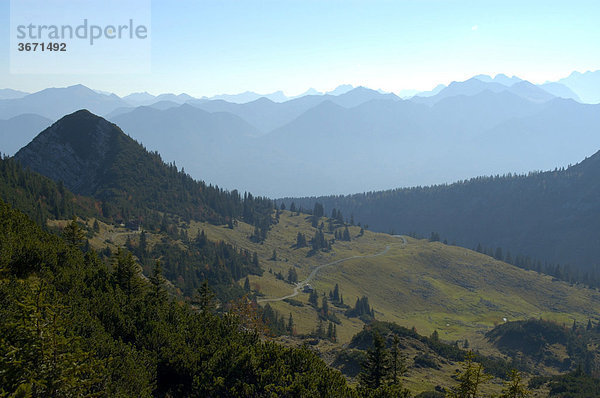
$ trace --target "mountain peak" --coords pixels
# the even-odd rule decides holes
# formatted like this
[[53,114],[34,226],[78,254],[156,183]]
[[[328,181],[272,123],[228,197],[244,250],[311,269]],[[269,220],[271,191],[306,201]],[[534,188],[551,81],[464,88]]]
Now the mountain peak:
[[41,133],[26,146],[17,152],[15,158],[35,171],[45,175],[57,181],[63,181],[67,188],[77,193],[90,194],[94,191],[107,158],[114,152],[117,137],[128,138],[117,126],[94,114],[85,109],[82,109],[63,117]]

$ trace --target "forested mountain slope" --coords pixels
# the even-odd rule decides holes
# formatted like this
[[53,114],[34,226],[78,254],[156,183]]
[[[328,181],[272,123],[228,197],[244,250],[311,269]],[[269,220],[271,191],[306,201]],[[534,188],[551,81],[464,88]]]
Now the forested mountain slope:
[[429,237],[432,231],[437,232],[442,238],[473,249],[480,243],[486,247],[500,247],[511,252],[513,257],[518,254],[528,255],[545,261],[576,265],[582,274],[593,269],[600,264],[600,176],[600,152],[582,162],[566,169],[517,175],[482,177],[447,185],[390,190],[345,196],[334,196],[314,198],[286,199],[288,206],[291,202],[309,208],[316,202],[322,203],[327,210],[335,208],[378,231],[416,234]]

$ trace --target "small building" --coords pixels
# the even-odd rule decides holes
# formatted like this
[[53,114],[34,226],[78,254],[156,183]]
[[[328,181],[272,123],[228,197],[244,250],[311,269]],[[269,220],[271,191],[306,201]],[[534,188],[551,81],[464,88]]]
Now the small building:
[[305,284],[303,288],[303,292],[305,293],[309,293],[313,292],[314,289],[313,288],[310,284]]

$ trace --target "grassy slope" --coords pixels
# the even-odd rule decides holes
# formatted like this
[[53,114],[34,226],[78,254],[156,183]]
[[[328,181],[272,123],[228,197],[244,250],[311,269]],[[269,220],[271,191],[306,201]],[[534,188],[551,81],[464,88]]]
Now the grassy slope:
[[[456,340],[468,338],[473,348],[488,349],[482,337],[484,333],[505,317],[510,320],[540,317],[570,324],[575,319],[579,322],[587,322],[587,318],[598,319],[600,312],[600,293],[562,282],[553,282],[550,277],[539,275],[532,271],[525,271],[467,249],[408,238],[405,246],[398,237],[366,231],[365,235],[350,242],[338,242],[334,244],[332,252],[306,257],[309,248],[299,249],[292,248],[298,231],[303,232],[309,240],[315,233],[305,215],[293,216],[286,210],[263,244],[254,244],[247,238],[252,232],[252,227],[241,223],[234,230],[208,224],[193,224],[190,229],[191,237],[198,229],[204,229],[210,239],[221,239],[257,252],[265,269],[286,274],[289,267],[296,266],[300,281],[307,276],[313,266],[352,256],[373,254],[382,251],[389,244],[391,249],[384,255],[373,258],[351,260],[322,269],[312,284],[321,293],[330,291],[338,282],[346,304],[353,305],[357,297],[367,295],[378,319],[392,321],[405,326],[415,326],[420,333],[428,334],[437,328],[443,340]],[[292,313],[300,333],[309,332],[316,327],[316,314],[310,307],[295,307],[283,302],[270,304],[284,314]],[[278,297],[292,292],[292,286],[277,279],[267,271],[262,277],[251,277],[251,284],[267,297]],[[341,316],[342,326],[337,328],[339,340],[343,343],[362,328],[363,322]],[[306,303],[309,295],[301,293],[296,299]],[[278,261],[269,260],[274,249],[278,252]],[[350,227],[352,237],[358,235],[359,227]]]

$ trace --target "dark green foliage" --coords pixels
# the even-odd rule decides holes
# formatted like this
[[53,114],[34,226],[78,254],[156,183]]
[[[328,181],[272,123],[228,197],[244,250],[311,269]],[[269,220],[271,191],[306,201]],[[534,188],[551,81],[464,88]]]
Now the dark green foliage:
[[363,371],[359,375],[360,384],[368,389],[375,390],[385,383],[389,374],[389,354],[386,349],[385,344],[385,340],[376,330],[373,334],[373,345],[367,352],[366,360],[363,365]]
[[201,286],[199,313],[165,295],[160,265],[156,263],[150,282],[140,278],[130,255],[122,250],[115,257],[113,270],[106,267],[93,252],[85,254],[56,237],[45,233],[23,215],[11,209],[0,200],[0,285],[0,384],[3,394],[18,393],[24,395],[40,396],[164,397],[168,396],[229,397],[245,396],[250,397],[353,396],[340,372],[329,369],[317,356],[306,349],[285,348],[270,342],[261,342],[255,333],[245,331],[237,317],[232,315],[216,316],[211,309],[211,294],[207,284]]
[[318,229],[315,233],[314,237],[311,241],[312,253],[322,250],[326,251],[331,249],[331,245],[329,241],[326,239],[322,229]]
[[23,212],[40,225],[45,225],[47,219],[61,219],[70,218],[75,214],[82,216],[91,216],[99,214],[94,208],[94,201],[86,198],[77,197],[67,190],[61,182],[57,183],[48,178],[22,167],[15,159],[0,157],[0,199]]
[[[517,353],[521,353],[525,356],[522,361],[532,363],[543,362],[547,365],[563,370],[573,370],[577,365],[581,364],[585,373],[590,374],[598,367],[594,352],[589,348],[600,340],[600,335],[597,330],[574,326],[568,328],[550,321],[532,319],[525,321],[508,322],[498,326],[485,335],[491,341],[504,353],[514,357]],[[550,346],[556,344],[564,345],[569,357],[564,360],[557,358]]]
[[358,392],[363,397],[410,397],[410,392],[402,387],[402,385],[392,371],[390,358],[390,354],[386,348],[386,344],[384,338],[376,331],[373,332],[373,345],[367,352],[366,358],[362,365],[363,369],[358,376],[359,380]]
[[244,293],[240,286],[233,282],[243,278],[250,274],[261,275],[263,271],[258,262],[258,257],[244,250],[239,250],[224,242],[213,242],[208,239],[205,233],[201,231],[196,238],[184,248],[167,239],[155,244],[147,256],[153,259],[160,259],[163,267],[164,276],[180,289],[184,296],[191,297],[206,278],[221,300],[227,301],[240,296]]
[[[466,357],[467,351],[459,348],[453,344],[448,344],[443,342],[439,339],[435,341],[428,337],[420,335],[413,329],[409,329],[390,322],[372,321],[360,332],[354,336],[348,346],[352,349],[360,349],[365,350],[372,345],[373,331],[377,331],[381,336],[392,336],[405,337],[417,340],[424,344],[432,351],[441,357],[451,361],[463,361]],[[506,378],[509,372],[514,366],[500,359],[491,358],[475,353],[473,358],[485,367],[488,373],[500,378]],[[387,339],[387,346],[392,347],[393,340]]]
[[531,396],[530,391],[526,389],[523,383],[521,373],[513,369],[510,374],[509,379],[505,384],[501,394],[499,398],[525,398]]
[[310,292],[309,296],[309,300],[308,300],[311,305],[316,308],[317,306],[318,308],[318,295],[316,289],[314,289]]
[[439,233],[435,232],[431,232],[431,234],[429,240],[431,242],[438,242],[440,241],[440,237]]
[[437,360],[432,356],[428,354],[424,353],[423,353],[416,355],[414,358],[414,366],[417,367],[425,368],[440,369],[441,367]]
[[359,374],[362,369],[361,364],[365,362],[366,358],[366,354],[364,350],[351,350],[346,349],[341,351],[336,357],[332,365],[334,367],[338,369],[345,375],[349,377],[355,377]]
[[307,243],[305,235],[299,232],[298,232],[296,240],[296,243],[295,248],[299,248],[306,247],[307,245]]
[[581,369],[567,374],[550,377],[537,376],[531,379],[529,383],[529,388],[539,388],[544,385],[549,386],[549,397],[572,398],[593,398],[600,397],[600,379],[586,375]]
[[298,281],[298,277],[297,272],[294,267],[290,267],[288,270],[287,279],[288,282],[292,284],[296,284]]
[[283,301],[293,306],[298,307],[303,307],[304,305],[302,302],[291,298],[286,298],[288,299],[284,299]]
[[349,308],[351,309],[346,310],[345,315],[349,317],[359,317],[362,321],[368,322],[374,318],[374,312],[373,308],[369,304],[368,297],[364,296],[361,298],[357,298],[354,308]]
[[455,378],[457,380],[457,384],[451,389],[447,395],[450,398],[476,398],[482,385],[492,377],[484,372],[483,364],[474,362],[475,357],[472,352],[468,352],[465,358],[465,362],[463,365],[462,370],[457,370]]

